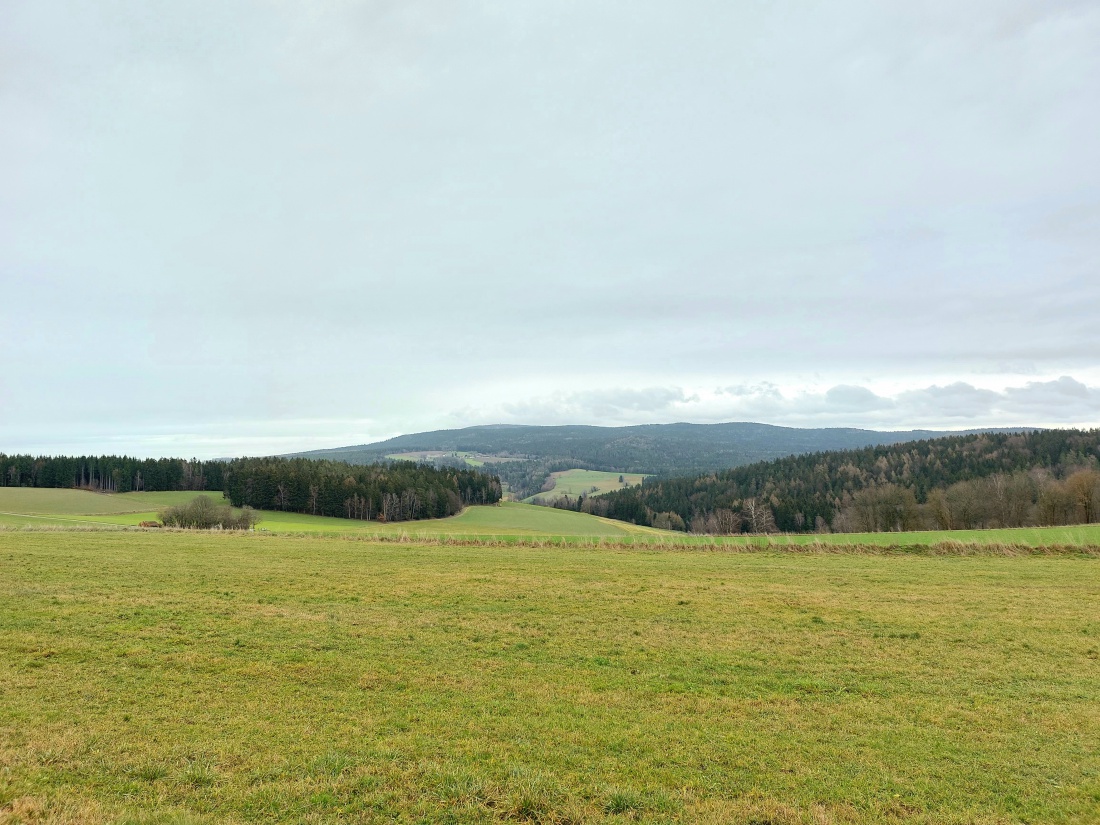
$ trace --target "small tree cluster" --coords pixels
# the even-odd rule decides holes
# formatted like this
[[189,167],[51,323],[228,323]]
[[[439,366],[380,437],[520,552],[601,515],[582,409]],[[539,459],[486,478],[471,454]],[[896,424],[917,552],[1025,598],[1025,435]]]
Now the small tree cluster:
[[439,469],[409,462],[362,466],[322,460],[272,458],[239,459],[230,463],[225,470],[225,496],[236,506],[248,505],[261,510],[277,510],[362,520],[402,521],[415,519],[440,518],[456,514],[465,506],[475,504],[494,504],[501,499],[501,485],[496,477],[472,469]]
[[250,530],[259,520],[253,510],[248,507],[236,511],[227,504],[220,504],[206,496],[198,496],[186,504],[167,508],[159,512],[159,517],[164,526],[192,529],[215,529]]

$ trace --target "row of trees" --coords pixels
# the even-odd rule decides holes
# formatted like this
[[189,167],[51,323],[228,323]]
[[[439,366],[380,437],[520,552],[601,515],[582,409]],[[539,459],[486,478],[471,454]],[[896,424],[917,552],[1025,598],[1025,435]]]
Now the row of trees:
[[50,456],[8,455],[0,453],[0,486],[62,488],[80,488],[106,492],[216,490],[222,489],[225,462],[189,460],[178,458],[140,459],[123,456]]
[[387,465],[351,465],[343,462],[272,458],[235,459],[226,467],[224,493],[234,506],[248,506],[263,510],[279,510],[363,520],[398,521],[445,517],[459,513],[465,505],[497,503],[501,497],[500,479],[474,470],[449,468],[441,469],[410,462],[397,462]]
[[1100,472],[1092,468],[1078,469],[1062,480],[1041,469],[1009,475],[999,474],[983,479],[959,482],[946,488],[932,490],[924,503],[918,502],[912,489],[892,484],[873,486],[853,495],[838,514],[832,526],[837,532],[896,531],[918,529],[980,529],[998,527],[1047,526],[1090,523],[1100,520]]
[[1054,430],[1012,434],[998,433],[940,438],[889,446],[797,456],[690,478],[649,479],[642,485],[598,497],[560,498],[555,505],[631,522],[702,533],[846,531],[1011,526],[1089,522],[1100,519],[1097,480],[1100,476],[1100,430]]
[[341,462],[270,458],[240,459],[228,462],[187,460],[177,458],[139,459],[122,456],[56,457],[0,454],[0,486],[79,488],[105,492],[221,490],[233,505],[349,518],[392,521],[444,517],[459,513],[465,505],[497,503],[501,497],[500,479],[472,469],[436,468],[403,462],[355,467]]

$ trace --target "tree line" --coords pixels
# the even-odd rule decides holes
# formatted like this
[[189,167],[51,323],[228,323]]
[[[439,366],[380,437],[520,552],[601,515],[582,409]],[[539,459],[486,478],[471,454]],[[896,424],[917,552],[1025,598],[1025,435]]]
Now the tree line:
[[561,497],[551,504],[639,524],[704,533],[829,532],[948,529],[1080,523],[1100,521],[1100,429],[974,434],[916,441],[902,444],[807,454],[686,478],[649,478],[640,486],[593,497]]
[[400,521],[451,516],[471,504],[493,504],[501,499],[500,479],[472,469],[438,468],[406,462],[371,465],[350,465],[342,462],[301,459],[253,458],[224,461],[203,461],[174,458],[140,459],[123,456],[48,456],[0,454],[0,486],[86,489],[99,492],[180,491],[221,490],[234,506],[368,520]]
[[386,465],[353,465],[342,462],[278,458],[234,459],[225,469],[224,494],[234,506],[363,520],[398,521],[445,517],[457,514],[467,505],[498,503],[501,497],[500,479],[475,470],[448,468],[441,469],[411,462],[396,462]]
[[226,462],[175,458],[140,459],[123,456],[51,456],[9,455],[0,453],[0,486],[62,488],[78,488],[104,492],[222,490]]

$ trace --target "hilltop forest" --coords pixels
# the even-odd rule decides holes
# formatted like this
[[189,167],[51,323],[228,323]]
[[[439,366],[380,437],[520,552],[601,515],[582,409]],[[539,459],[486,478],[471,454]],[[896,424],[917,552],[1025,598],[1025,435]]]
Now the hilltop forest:
[[642,485],[596,497],[558,498],[552,505],[645,525],[703,533],[836,532],[974,528],[1087,523],[1100,520],[1100,429],[1084,431],[1052,430],[1017,433],[983,433],[796,456],[691,477],[647,479]]
[[[684,423],[614,427],[572,425],[554,426],[496,425],[410,434],[371,444],[299,453],[291,457],[339,460],[361,465],[383,462],[388,455],[420,451],[442,451],[448,453],[474,453],[508,459],[494,463],[493,469],[518,500],[543,491],[552,472],[574,468],[625,473],[643,473],[666,477],[693,475],[805,453],[851,449],[956,434],[933,431],[888,432],[848,428],[793,428],[746,422],[711,424]],[[439,457],[430,462],[439,467],[460,466],[467,462],[459,455]]]

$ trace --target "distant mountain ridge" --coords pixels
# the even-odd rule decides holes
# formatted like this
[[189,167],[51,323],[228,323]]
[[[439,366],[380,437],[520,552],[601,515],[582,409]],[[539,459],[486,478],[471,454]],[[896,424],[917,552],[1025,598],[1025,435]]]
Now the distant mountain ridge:
[[585,425],[486,425],[403,435],[371,444],[294,453],[293,457],[324,458],[358,464],[374,463],[393,453],[420,451],[458,451],[511,456],[610,471],[672,475],[714,471],[806,453],[853,449],[942,437],[989,432],[1027,432],[1036,427],[990,428],[959,431],[912,430],[904,431],[881,431],[852,428],[795,428],[748,422],[709,424],[680,423],[608,427]]

